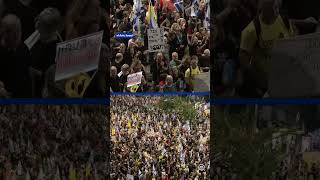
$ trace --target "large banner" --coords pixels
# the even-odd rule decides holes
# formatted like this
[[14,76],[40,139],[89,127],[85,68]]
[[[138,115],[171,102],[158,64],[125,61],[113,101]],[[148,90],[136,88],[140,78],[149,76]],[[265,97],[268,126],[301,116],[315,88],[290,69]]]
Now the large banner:
[[100,54],[101,44],[102,46],[103,31],[99,32],[67,41],[58,44],[56,50],[56,68],[55,81],[63,80],[82,73],[94,70],[98,68]]
[[162,28],[158,28],[156,29],[148,29],[148,48],[149,52],[156,52],[163,51],[164,49],[164,29]]
[[279,41],[273,49],[272,51],[271,58],[269,78],[269,93],[271,97],[293,97],[320,96],[320,33],[314,33],[316,34],[311,34],[283,40]]

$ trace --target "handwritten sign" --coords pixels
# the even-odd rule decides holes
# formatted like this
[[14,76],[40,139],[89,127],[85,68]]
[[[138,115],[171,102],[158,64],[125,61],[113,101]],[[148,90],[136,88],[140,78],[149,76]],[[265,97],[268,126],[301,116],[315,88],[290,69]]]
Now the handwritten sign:
[[159,28],[157,29],[148,29],[148,48],[149,52],[156,52],[163,51],[164,49],[164,30],[163,28]]
[[143,76],[142,72],[137,72],[139,73],[136,73],[128,75],[127,80],[127,87],[130,87],[135,85],[139,85],[141,82],[142,76]]
[[99,63],[101,44],[102,46],[103,31],[99,32],[67,41],[57,44],[56,53],[56,66],[55,81],[66,79],[76,75],[97,69]]
[[297,97],[316,96],[320,95],[320,33],[314,33],[316,34],[311,34],[297,37],[289,39],[282,40],[278,42],[272,51],[272,56],[270,65],[269,82],[269,93],[271,97]]

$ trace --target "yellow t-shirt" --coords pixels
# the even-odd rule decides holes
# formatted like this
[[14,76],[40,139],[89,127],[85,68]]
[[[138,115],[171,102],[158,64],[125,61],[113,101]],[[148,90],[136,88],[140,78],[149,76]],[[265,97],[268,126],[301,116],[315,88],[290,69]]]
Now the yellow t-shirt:
[[252,63],[255,68],[262,74],[258,75],[264,76],[266,79],[269,71],[269,64],[271,56],[270,52],[274,46],[277,40],[290,37],[294,35],[293,25],[290,22],[290,29],[287,28],[281,16],[278,16],[274,23],[270,25],[265,24],[260,18],[261,31],[259,41],[259,45],[257,48],[257,40],[258,42],[255,26],[253,21],[242,31],[240,49],[245,51],[253,55]]
[[[195,77],[193,76],[198,75],[201,73],[199,67],[197,66],[194,70],[191,66],[192,71],[191,69],[191,77]],[[188,68],[185,73],[185,77],[188,78],[190,77],[190,68]]]

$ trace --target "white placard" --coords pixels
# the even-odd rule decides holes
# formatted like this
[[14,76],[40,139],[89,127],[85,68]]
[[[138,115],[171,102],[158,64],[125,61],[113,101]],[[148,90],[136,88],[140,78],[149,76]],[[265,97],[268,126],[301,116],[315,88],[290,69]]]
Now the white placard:
[[140,84],[141,82],[142,76],[143,76],[142,72],[137,72],[139,73],[136,73],[128,75],[127,80],[127,87],[129,87]]
[[316,96],[320,95],[320,33],[314,33],[316,34],[311,34],[283,40],[280,40],[272,50],[270,67],[269,78],[269,93],[271,97],[295,97],[312,96]]
[[99,32],[67,41],[58,44],[56,50],[56,66],[55,81],[57,81],[71,77],[83,72],[86,72],[94,70],[98,68],[99,61],[103,35],[103,31]]
[[162,28],[158,28],[156,29],[148,29],[148,48],[149,52],[156,52],[163,51],[164,49],[164,29]]
[[127,174],[126,180],[134,180],[134,176],[133,175]]

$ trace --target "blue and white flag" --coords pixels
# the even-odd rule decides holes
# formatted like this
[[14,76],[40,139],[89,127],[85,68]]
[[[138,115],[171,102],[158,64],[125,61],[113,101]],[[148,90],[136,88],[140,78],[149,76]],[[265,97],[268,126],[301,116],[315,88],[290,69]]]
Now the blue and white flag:
[[198,16],[199,14],[199,7],[200,3],[199,0],[192,0],[191,12],[191,16]]
[[184,1],[182,0],[172,0],[174,1],[174,5],[176,9],[178,12],[183,13],[184,11]]
[[134,14],[132,18],[133,27],[133,31],[136,32],[140,32],[140,20],[141,14],[142,4],[141,0],[134,0],[134,4],[133,9]]
[[205,16],[205,19],[203,23],[204,23],[204,27],[209,31],[210,31],[210,6],[208,3],[206,12]]
[[157,172],[155,166],[153,164],[152,169],[152,171],[153,175],[157,175]]

